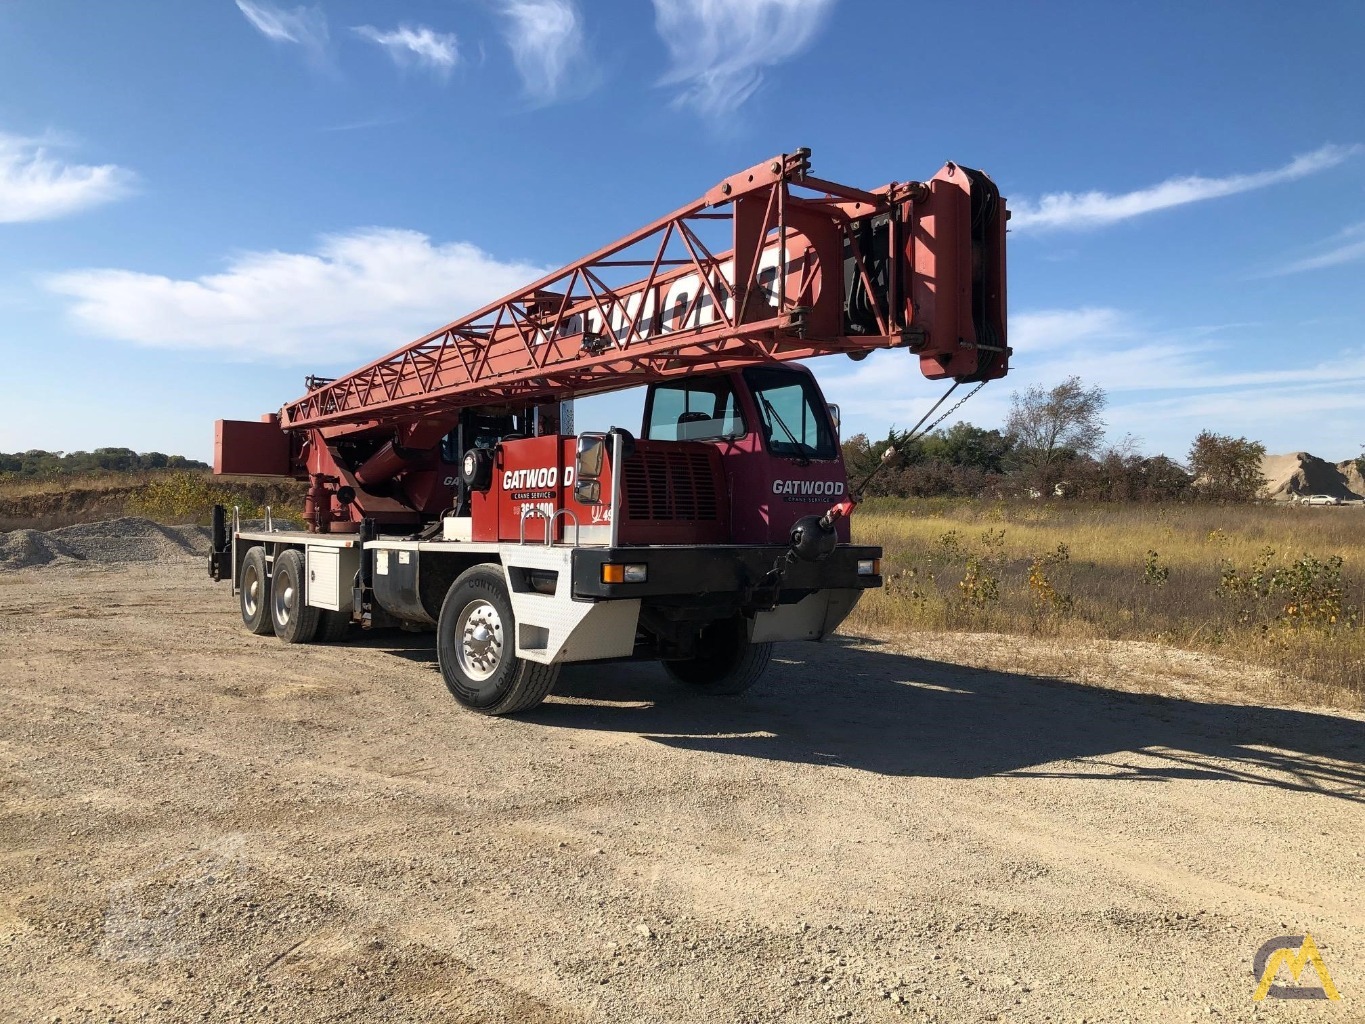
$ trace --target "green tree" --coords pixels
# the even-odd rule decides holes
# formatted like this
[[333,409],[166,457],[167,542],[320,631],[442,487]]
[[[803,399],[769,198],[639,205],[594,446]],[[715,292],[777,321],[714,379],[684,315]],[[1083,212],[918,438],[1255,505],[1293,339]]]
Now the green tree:
[[1101,414],[1107,403],[1106,393],[1098,386],[1087,387],[1078,376],[1073,375],[1050,389],[1037,384],[1023,393],[1013,393],[1005,430],[1013,442],[1013,454],[1031,482],[1045,494],[1051,493],[1060,476],[1060,466],[1080,456],[1093,456],[1103,440],[1105,424]]
[[1003,473],[1007,461],[1013,452],[1014,442],[1010,436],[998,430],[988,430],[963,421],[943,431],[937,431],[925,437],[920,446],[920,453],[925,460],[939,461],[954,466],[976,469],[986,473]]
[[1235,438],[1205,430],[1193,442],[1189,455],[1190,468],[1196,479],[1196,485],[1201,496],[1211,500],[1234,501],[1253,501],[1259,496],[1266,483],[1261,467],[1266,451],[1264,444],[1251,441],[1244,437]]

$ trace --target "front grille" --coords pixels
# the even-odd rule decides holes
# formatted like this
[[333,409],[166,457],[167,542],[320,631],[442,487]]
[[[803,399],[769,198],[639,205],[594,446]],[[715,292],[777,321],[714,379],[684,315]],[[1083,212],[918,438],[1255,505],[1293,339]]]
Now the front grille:
[[719,500],[711,458],[706,450],[668,449],[638,450],[624,461],[623,487],[627,519],[647,521],[717,521],[720,515]]

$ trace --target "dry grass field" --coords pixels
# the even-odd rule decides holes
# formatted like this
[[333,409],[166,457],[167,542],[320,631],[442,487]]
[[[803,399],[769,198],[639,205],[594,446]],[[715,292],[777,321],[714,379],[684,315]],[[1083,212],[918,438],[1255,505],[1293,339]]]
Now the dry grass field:
[[1275,670],[1248,674],[1248,699],[1271,696],[1256,689],[1275,688],[1274,700],[1360,708],[1365,700],[1365,626],[1360,615],[1365,589],[1365,507],[1144,505],[1090,506],[1068,504],[890,500],[867,502],[854,518],[856,540],[884,545],[886,587],[865,597],[849,626],[874,634],[935,630],[1042,636],[1068,640],[1139,640],[1218,654]]

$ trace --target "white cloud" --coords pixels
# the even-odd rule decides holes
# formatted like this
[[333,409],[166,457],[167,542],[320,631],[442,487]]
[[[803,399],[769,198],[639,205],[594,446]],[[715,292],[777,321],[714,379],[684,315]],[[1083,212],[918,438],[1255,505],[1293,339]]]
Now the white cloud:
[[1152,187],[1116,195],[1095,191],[1078,194],[1068,192],[1045,195],[1040,201],[1012,200],[1011,228],[1016,231],[1035,229],[1073,229],[1103,226],[1151,212],[1290,182],[1338,165],[1361,151],[1363,147],[1326,145],[1311,153],[1299,156],[1282,167],[1266,171],[1215,178],[1192,176],[1172,178]]
[[[1130,312],[1109,308],[1077,308],[1021,312],[1010,316],[1010,343],[1016,351],[1008,377],[991,383],[943,424],[966,420],[991,429],[1003,425],[1011,394],[1036,384],[1051,387],[1074,373],[1109,393],[1111,438],[1127,432],[1144,438],[1146,450],[1181,454],[1199,429],[1263,439],[1274,450],[1338,451],[1344,439],[1359,443],[1343,426],[1365,415],[1365,349],[1345,349],[1303,366],[1246,367],[1242,355],[1252,347],[1245,333],[1256,325],[1197,326],[1162,330]],[[841,403],[845,437],[860,432],[879,438],[893,425],[902,430],[916,423],[950,384],[923,380],[916,359],[903,350],[876,352],[854,367],[833,358],[811,361],[829,400]],[[959,387],[952,402],[967,392]]]
[[1069,346],[1086,339],[1113,333],[1120,329],[1122,317],[1116,309],[1099,307],[1086,307],[1077,309],[1045,310],[1011,315],[1009,326],[1010,344],[1021,354]]
[[1279,269],[1275,274],[1289,274],[1325,268],[1359,260],[1365,259],[1365,221],[1346,228],[1327,242],[1329,248],[1317,255],[1292,262]]
[[52,156],[42,141],[0,132],[0,224],[52,219],[125,197],[131,192],[134,176],[130,171],[115,165],[84,165],[65,162]]
[[120,269],[90,269],[58,275],[47,282],[50,291],[74,299],[70,311],[77,324],[93,335],[154,347],[214,351],[245,359],[316,360],[329,365],[358,357],[381,355],[543,275],[543,268],[516,262],[501,262],[469,243],[434,244],[427,236],[412,231],[374,228],[323,238],[315,253],[253,252],[235,257],[224,272],[187,280]]
[[297,7],[289,10],[256,0],[236,0],[237,6],[253,27],[274,42],[296,44],[307,50],[312,60],[321,61],[324,56],[329,36],[327,20],[325,14],[320,7]]
[[660,84],[682,86],[675,103],[691,108],[708,117],[717,117],[739,108],[760,85],[764,69],[783,63],[804,50],[810,44],[836,0],[654,0],[657,32],[669,50],[672,66]]
[[1359,449],[1358,426],[1365,411],[1365,394],[1358,388],[1330,382],[1306,385],[1268,385],[1245,389],[1186,393],[1169,397],[1138,397],[1111,405],[1109,419],[1115,431],[1131,430],[1147,438],[1145,449],[1183,458],[1193,438],[1203,429],[1233,436],[1242,436],[1265,443],[1272,454],[1305,450],[1333,461],[1353,456]]
[[586,52],[581,15],[574,0],[502,0],[501,8],[506,21],[505,38],[527,95],[538,102],[549,103],[569,92],[581,92],[595,83],[595,77],[586,66]]
[[459,60],[457,37],[453,34],[439,33],[426,26],[411,27],[403,24],[397,29],[386,32],[369,25],[353,28],[356,34],[386,49],[394,61],[401,67],[414,65],[420,68],[429,69],[441,76],[447,75]]

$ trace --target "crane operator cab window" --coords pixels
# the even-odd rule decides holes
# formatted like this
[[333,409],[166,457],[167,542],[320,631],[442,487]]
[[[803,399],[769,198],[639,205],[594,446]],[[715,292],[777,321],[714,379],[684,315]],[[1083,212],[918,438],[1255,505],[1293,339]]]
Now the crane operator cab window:
[[648,439],[689,441],[698,440],[735,439],[746,435],[747,429],[728,375],[656,385],[650,392],[647,405],[644,436]]
[[827,407],[812,378],[807,374],[782,368],[766,367],[750,367],[742,373],[752,392],[767,449],[773,455],[801,459],[833,459],[840,455]]

